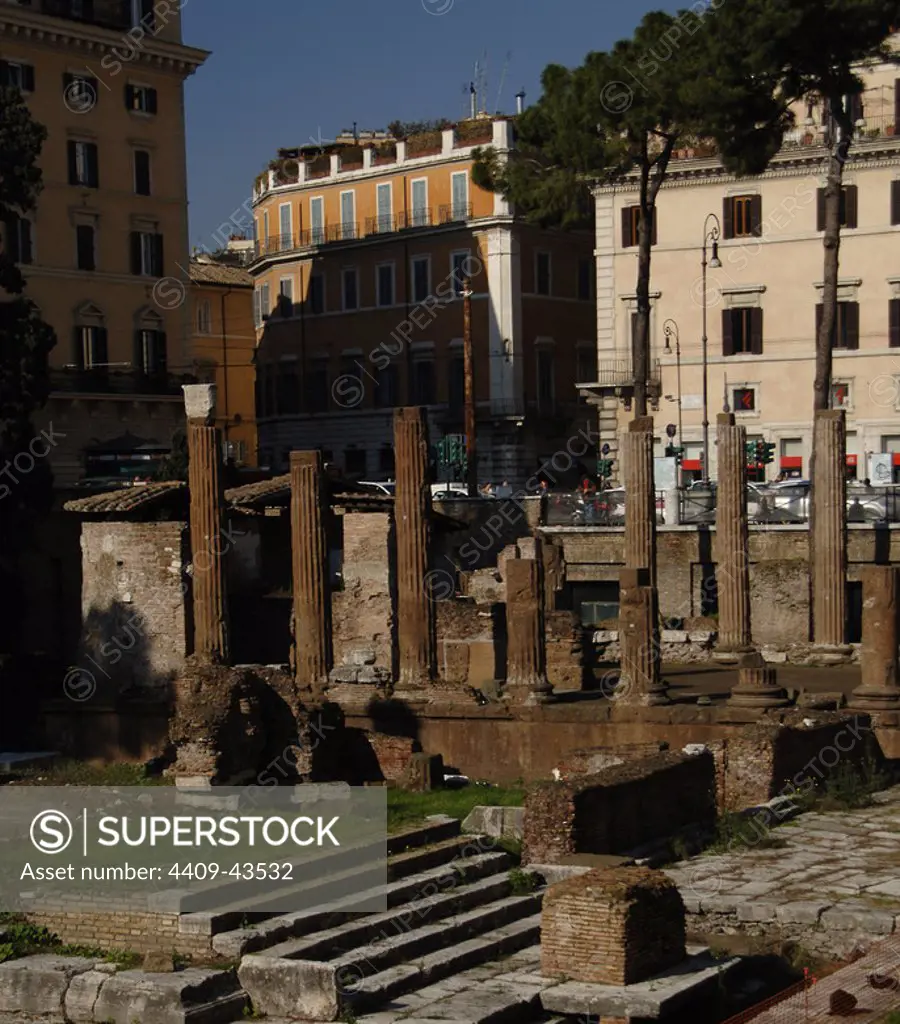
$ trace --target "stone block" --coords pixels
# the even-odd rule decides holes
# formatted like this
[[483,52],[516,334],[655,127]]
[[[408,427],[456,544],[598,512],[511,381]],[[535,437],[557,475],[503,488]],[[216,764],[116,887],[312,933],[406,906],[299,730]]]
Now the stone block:
[[412,755],[400,781],[401,788],[414,792],[426,792],[442,787],[444,779],[444,767],[441,755],[431,755],[419,752]]
[[333,683],[357,683],[360,671],[359,667],[349,666],[338,666],[330,671],[330,681]]
[[596,644],[604,644],[618,642],[619,634],[617,630],[597,630],[593,635],[593,642]]
[[77,976],[94,970],[101,961],[82,957],[68,957],[43,954],[0,964],[0,1008],[4,1012],[14,1014],[28,1014],[45,1018],[51,1022],[64,1021],[63,1008],[65,994],[72,980]]
[[766,922],[775,920],[777,904],[759,900],[751,900],[737,906],[737,917],[739,921],[746,922]]
[[673,630],[665,629],[661,631],[661,641],[664,643],[684,643],[688,642],[688,635],[687,631],[681,630]]
[[338,991],[337,968],[328,964],[264,956],[251,955],[243,957],[238,972],[239,982],[251,1000],[253,1011],[259,1015],[316,1021],[335,1021],[340,1011],[340,1003]]
[[467,833],[485,835],[493,837],[502,837],[521,838],[523,834],[524,822],[524,807],[498,807],[476,806],[462,823],[462,830]]
[[688,631],[687,636],[690,643],[697,644],[702,644],[706,645],[711,644],[716,635],[716,633],[712,631]]
[[365,684],[384,685],[390,681],[390,671],[383,667],[371,665],[367,665],[358,669],[356,681],[361,684]]
[[888,935],[894,932],[894,912],[887,910],[883,910],[847,902],[843,902],[824,912],[821,917],[821,926],[826,929],[845,930],[851,929],[869,934]]
[[184,1024],[189,1020],[223,1020],[240,1019],[247,1000],[240,990],[234,972],[194,968],[174,973],[149,975],[141,971],[125,971],[112,976],[101,988],[94,1009],[94,1020],[106,1024],[132,1024],[136,1019],[143,1024]]
[[821,915],[832,906],[828,903],[811,900],[799,900],[780,905],[776,909],[776,917],[778,921],[784,923],[814,925],[818,924]]
[[344,664],[348,666],[353,666],[360,667],[374,665],[376,661],[376,651],[372,648],[365,647],[352,649],[346,652],[344,656]]
[[96,969],[75,976],[70,983],[64,999],[65,1018],[73,1024],[91,1024],[95,1021],[94,1010],[101,988],[116,971],[115,965],[102,964]]

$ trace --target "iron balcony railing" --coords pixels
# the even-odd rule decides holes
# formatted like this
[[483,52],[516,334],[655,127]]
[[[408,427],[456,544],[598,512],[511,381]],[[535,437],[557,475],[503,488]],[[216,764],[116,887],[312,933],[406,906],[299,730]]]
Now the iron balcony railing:
[[473,209],[472,204],[468,203],[452,203],[439,206],[439,223],[443,224],[466,221],[472,218],[473,214]]
[[197,382],[192,375],[175,375],[166,373],[148,374],[131,371],[68,368],[50,371],[50,382],[52,391],[71,393],[147,395],[181,395],[183,385]]

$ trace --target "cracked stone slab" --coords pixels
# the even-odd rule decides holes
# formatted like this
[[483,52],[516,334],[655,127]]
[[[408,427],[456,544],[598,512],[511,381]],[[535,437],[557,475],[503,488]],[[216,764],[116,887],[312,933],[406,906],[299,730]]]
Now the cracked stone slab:
[[823,913],[831,907],[831,903],[808,900],[796,900],[776,906],[776,920],[785,923],[793,923],[811,925],[816,925]]
[[824,912],[821,918],[822,927],[828,929],[857,930],[870,934],[888,935],[893,933],[895,915],[891,912],[843,901]]

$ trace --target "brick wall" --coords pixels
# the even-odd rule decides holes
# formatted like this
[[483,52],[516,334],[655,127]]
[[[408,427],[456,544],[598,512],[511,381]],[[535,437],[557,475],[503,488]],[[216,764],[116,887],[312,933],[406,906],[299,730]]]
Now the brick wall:
[[81,544],[84,570],[82,586],[82,639],[77,666],[94,677],[100,696],[114,697],[126,688],[165,693],[174,678],[181,672],[188,648],[185,597],[187,590],[184,574],[187,534],[183,522],[87,522],[82,525]]
[[612,870],[595,870],[551,886],[543,901],[541,929],[541,971],[545,976],[566,978],[585,983],[620,985],[635,984],[681,962],[685,956],[685,912],[683,902],[675,884],[661,872],[646,868],[623,868]]
[[558,763],[557,770],[563,779],[584,775],[592,775],[608,767],[625,763],[625,762],[653,756],[667,749],[669,745],[661,741],[635,744],[625,744],[612,748],[604,748],[600,747],[571,751]]
[[141,953],[154,952],[170,953],[176,951],[185,955],[209,956],[212,952],[210,935],[179,932],[179,915],[166,914],[108,911],[91,912],[59,911],[60,912],[28,914],[28,919],[36,925],[45,927],[65,943],[109,950],[130,951]]
[[665,752],[623,764],[609,767],[595,774],[566,781],[537,783],[526,793],[523,860],[527,863],[557,863],[563,858],[578,853],[621,854],[650,841],[667,836],[689,824],[713,821],[715,814],[715,782],[713,757],[708,751],[695,756]]
[[413,754],[421,751],[421,745],[416,741],[407,737],[386,735],[373,732],[368,732],[367,737],[378,761],[378,765],[385,780],[392,782],[396,782],[403,778],[412,759]]

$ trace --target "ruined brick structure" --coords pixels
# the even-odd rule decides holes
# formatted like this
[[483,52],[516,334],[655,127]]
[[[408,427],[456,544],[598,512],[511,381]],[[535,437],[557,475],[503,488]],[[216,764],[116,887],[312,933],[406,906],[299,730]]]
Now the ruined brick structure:
[[681,963],[685,958],[685,908],[677,887],[663,872],[646,868],[628,867],[609,870],[594,870],[551,886],[544,898],[541,925],[541,973],[546,976],[565,978],[585,983],[623,986],[641,982]]

